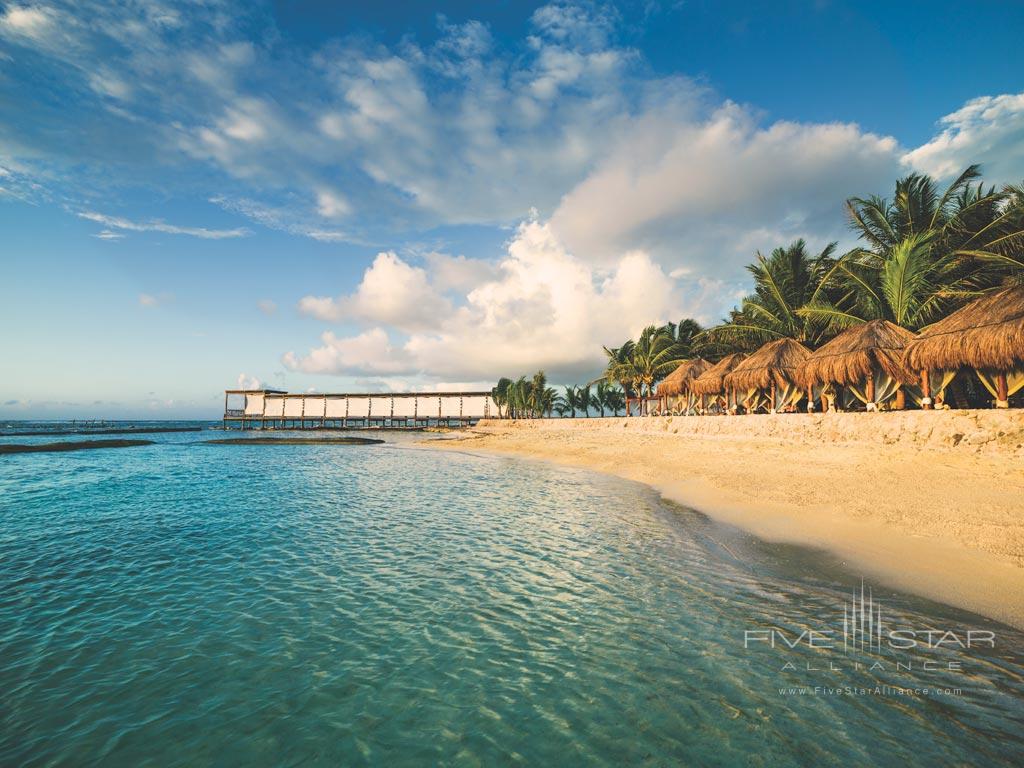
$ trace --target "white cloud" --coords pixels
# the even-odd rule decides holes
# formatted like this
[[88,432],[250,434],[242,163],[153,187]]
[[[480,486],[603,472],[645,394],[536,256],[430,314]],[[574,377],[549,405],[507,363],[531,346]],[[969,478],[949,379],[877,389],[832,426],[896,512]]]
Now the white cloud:
[[262,299],[257,302],[258,309],[264,314],[269,316],[275,314],[277,310],[277,305],[272,299]]
[[980,97],[967,102],[962,108],[942,118],[938,123],[942,128],[939,134],[923,145],[903,155],[903,162],[917,170],[939,178],[947,178],[957,174],[972,163],[982,163],[986,179],[1003,183],[1019,183],[1024,177],[1024,93]]
[[300,312],[325,320],[357,319],[373,324],[386,324],[406,331],[433,327],[452,310],[450,303],[433,288],[424,269],[407,264],[393,252],[383,252],[378,254],[373,263],[365,272],[361,281],[352,295],[337,298],[306,296],[299,302]]
[[139,304],[144,307],[159,307],[160,301],[156,296],[145,293],[141,293],[138,298]]
[[[573,250],[599,262],[613,258],[625,248],[640,246],[652,251],[662,263],[710,272],[726,279],[735,277],[756,248],[769,248],[803,235],[823,240],[842,232],[842,203],[847,195],[888,187],[898,166],[896,141],[868,133],[851,124],[800,124],[780,121],[762,128],[748,110],[727,103],[702,123],[678,118],[673,109],[655,110],[634,123],[624,140],[587,178],[566,194],[551,220],[552,227]],[[771,227],[773,238],[749,242],[751,233],[763,234]]]
[[[91,130],[59,134],[38,129],[51,114],[29,96],[4,138],[27,158],[72,158],[67,175],[130,165],[181,168],[192,186],[216,178],[215,204],[264,226],[321,242],[396,242],[437,225],[492,224],[507,226],[536,206],[541,217],[518,228],[502,261],[434,253],[402,258],[379,253],[356,287],[340,286],[303,299],[302,310],[327,322],[355,322],[358,330],[328,333],[312,353],[287,359],[300,370],[353,372],[395,380],[401,375],[467,380],[544,365],[571,375],[600,364],[600,344],[618,342],[647,323],[692,314],[714,321],[748,284],[742,269],[753,253],[806,236],[814,247],[848,236],[841,203],[852,194],[891,193],[892,183],[908,166],[947,176],[978,160],[995,181],[1014,181],[1024,176],[1024,95],[984,96],[942,119],[938,135],[914,150],[850,124],[768,123],[754,109],[730,104],[684,76],[657,78],[637,52],[618,43],[621,20],[609,6],[558,3],[535,10],[522,41],[496,40],[484,23],[439,24],[440,38],[385,45],[366,39],[333,40],[310,55],[281,38],[257,9],[212,3],[184,10],[164,0],[129,5],[83,0],[58,12],[42,6],[10,6],[0,13],[0,37],[38,52],[38,73],[7,66],[3,74],[29,94],[42,76],[66,84],[69,120],[87,113]],[[85,211],[78,215],[102,225],[101,240],[147,231],[211,238],[243,237],[249,230],[188,227]],[[19,174],[0,173],[0,195],[38,199],[25,174],[7,161]],[[53,160],[50,179],[62,176],[60,163]]]
[[248,198],[231,198],[221,195],[212,197],[209,201],[228,211],[242,215],[268,228],[277,230],[327,243],[351,241],[355,239],[344,231],[335,229],[325,229],[308,220],[301,211],[288,206],[278,207],[269,206]]
[[129,97],[132,91],[130,86],[122,79],[116,75],[108,71],[96,71],[90,77],[90,85],[99,94],[118,99],[125,99]]
[[316,195],[318,212],[322,217],[331,219],[338,218],[345,216],[351,212],[351,207],[347,200],[341,195],[335,191],[325,187],[323,187],[318,190]]
[[[374,317],[382,324],[353,337],[341,337],[329,331],[322,335],[321,344],[303,356],[290,352],[283,358],[286,367],[304,372],[387,376],[404,375],[450,380],[486,381],[497,376],[542,368],[561,380],[578,380],[597,374],[602,364],[602,344],[614,344],[636,334],[646,325],[690,315],[707,316],[709,287],[697,281],[675,281],[643,251],[624,253],[610,269],[596,270],[566,251],[547,224],[531,220],[521,225],[491,277],[471,287],[444,312],[431,312],[432,324],[397,338],[382,325],[400,326],[379,314]],[[329,320],[347,316],[354,297],[338,301],[326,300],[321,304],[307,303],[304,310]],[[376,270],[396,268],[397,256],[382,253],[364,276],[363,286],[386,274]],[[425,274],[404,278],[421,289],[429,288],[431,275]]]
[[241,389],[256,390],[264,388],[264,383],[258,378],[243,372],[238,375],[236,388]]
[[352,337],[340,338],[330,331],[324,332],[321,337],[322,345],[312,350],[306,355],[301,357],[289,352],[284,355],[283,362],[288,369],[310,373],[335,373],[355,371],[389,374],[412,373],[411,360],[404,360],[402,355],[394,348],[386,331],[381,328],[374,328]]
[[457,292],[466,293],[479,284],[498,278],[498,268],[494,262],[459,255],[455,256],[437,252],[429,252],[423,256],[434,286],[440,293]]
[[26,6],[9,6],[0,18],[0,29],[7,35],[24,37],[36,41],[42,41],[55,29],[55,12],[51,9],[39,6],[34,7]]
[[111,216],[91,211],[83,211],[78,213],[79,217],[87,220],[96,222],[106,227],[110,230],[119,230],[139,232],[158,232],[168,234],[186,235],[206,239],[221,239],[243,237],[251,234],[248,229],[238,228],[226,230],[210,229],[199,227],[186,227],[168,224],[160,221],[138,222],[124,218]]
[[97,233],[92,236],[98,239],[110,241],[123,239],[125,237],[123,234],[107,229],[105,229]]
[[610,7],[597,8],[568,4],[550,4],[536,9],[532,15],[531,20],[539,32],[560,43],[566,43],[589,49],[606,47],[613,33],[618,14]]

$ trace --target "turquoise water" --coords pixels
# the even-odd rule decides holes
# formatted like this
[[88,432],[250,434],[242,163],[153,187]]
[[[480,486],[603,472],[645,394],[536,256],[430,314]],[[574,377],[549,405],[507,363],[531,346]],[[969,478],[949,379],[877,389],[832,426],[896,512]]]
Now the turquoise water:
[[[411,436],[391,435],[382,446],[211,446],[199,442],[219,433],[152,435],[157,444],[146,448],[0,457],[0,765],[207,766],[372,765],[1014,765],[1024,756],[1024,675],[1021,633],[974,616],[883,589],[873,591],[891,626],[978,628],[996,633],[996,649],[914,651],[910,654],[744,648],[744,631],[776,626],[789,633],[826,625],[841,628],[843,602],[860,577],[800,548],[772,546],[663,501],[645,487],[594,474],[533,463],[411,448]],[[960,688],[960,695],[779,694],[791,687],[877,684]],[[963,671],[893,671],[896,659],[962,663]],[[886,669],[828,671],[828,663],[885,661]]]

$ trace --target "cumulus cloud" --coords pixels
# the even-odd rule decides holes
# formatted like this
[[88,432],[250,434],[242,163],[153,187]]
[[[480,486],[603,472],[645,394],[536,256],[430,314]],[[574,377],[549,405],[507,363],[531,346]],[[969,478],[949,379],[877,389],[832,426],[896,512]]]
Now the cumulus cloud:
[[430,283],[426,270],[406,263],[393,252],[383,252],[378,254],[371,266],[366,270],[361,281],[353,294],[336,298],[307,296],[300,301],[299,308],[302,313],[324,320],[358,319],[372,323],[382,323],[404,330],[414,330],[432,326],[452,310],[449,301],[438,293]]
[[463,255],[453,255],[431,251],[423,256],[433,284],[441,293],[456,292],[468,293],[475,286],[496,279],[498,275],[497,265],[493,262],[482,259],[468,258]]
[[256,390],[265,388],[263,382],[258,378],[243,372],[239,374],[237,381],[237,389],[241,389]]
[[[383,325],[400,326],[379,314],[372,317],[381,324],[354,336],[340,336],[329,330],[322,335],[321,344],[302,356],[290,351],[283,359],[288,368],[309,373],[422,376],[483,382],[500,373],[541,368],[566,381],[593,375],[601,368],[602,344],[616,343],[638,333],[646,325],[690,315],[708,318],[708,297],[715,289],[702,281],[674,280],[642,250],[624,253],[610,268],[597,270],[568,252],[547,223],[534,220],[522,223],[490,278],[472,287],[451,305],[439,304],[424,328],[403,334],[390,333]],[[428,290],[432,280],[425,270],[399,265],[394,254],[380,254],[362,280],[381,269],[396,270],[418,290]],[[339,307],[352,307],[353,296],[304,309],[327,320],[352,316],[333,312]]]
[[923,145],[904,154],[903,161],[912,168],[937,177],[946,178],[956,175],[969,164],[983,162],[986,178],[1003,183],[1019,183],[1024,177],[1024,93],[979,97],[968,102],[961,108],[938,121],[942,131]]
[[292,370],[310,373],[340,373],[363,372],[378,374],[410,374],[415,372],[414,361],[403,356],[392,344],[387,332],[381,328],[374,328],[351,337],[339,337],[329,330],[321,335],[321,344],[302,357],[290,351],[283,356],[283,365]]
[[[315,51],[297,50],[255,6],[212,1],[187,8],[162,0],[12,6],[0,12],[0,42],[31,65],[5,68],[5,94],[22,108],[6,122],[0,196],[35,201],[43,196],[25,168],[40,157],[52,163],[50,180],[109,168],[181,169],[190,192],[205,183],[209,201],[258,225],[325,243],[372,243],[376,256],[356,287],[319,288],[300,302],[302,312],[333,326],[310,352],[285,356],[287,367],[306,372],[347,373],[391,382],[410,375],[465,382],[543,366],[578,380],[600,367],[600,344],[617,343],[651,322],[691,315],[713,322],[748,285],[742,268],[752,254],[805,236],[814,248],[847,236],[841,202],[851,194],[885,193],[908,167],[946,177],[979,160],[994,182],[1024,178],[1024,94],[975,98],[940,121],[937,136],[915,150],[849,123],[767,122],[754,108],[731,104],[685,76],[656,77],[638,52],[623,44],[622,19],[607,5],[555,3],[534,10],[521,40],[498,40],[483,22],[439,23],[435,39],[405,37],[393,46],[362,37],[330,41]],[[502,259],[434,253],[376,252],[436,226],[491,224],[507,227],[535,207],[541,214],[517,228]],[[96,213],[92,202],[68,207],[101,226],[101,240],[148,231],[208,238],[242,237],[249,229],[190,227]],[[56,118],[37,88],[41,78],[68,84],[61,96],[62,121],[88,116],[89,132],[40,131]]]
[[[82,211],[77,214],[81,218],[98,223],[112,230],[120,230],[136,232],[156,232],[168,234],[184,235],[207,239],[221,239],[243,237],[251,234],[249,230],[242,228],[238,228],[225,230],[173,225],[160,221],[139,222],[120,217],[111,216],[91,211]],[[102,231],[99,236],[103,236]]]

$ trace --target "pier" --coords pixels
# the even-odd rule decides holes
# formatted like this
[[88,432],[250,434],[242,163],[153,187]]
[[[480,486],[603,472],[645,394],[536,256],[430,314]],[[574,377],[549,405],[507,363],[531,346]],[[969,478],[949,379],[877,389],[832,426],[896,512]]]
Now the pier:
[[224,429],[358,429],[377,428],[400,429],[421,429],[429,427],[466,427],[498,413],[490,392],[350,393],[291,393],[273,389],[240,390],[225,390]]

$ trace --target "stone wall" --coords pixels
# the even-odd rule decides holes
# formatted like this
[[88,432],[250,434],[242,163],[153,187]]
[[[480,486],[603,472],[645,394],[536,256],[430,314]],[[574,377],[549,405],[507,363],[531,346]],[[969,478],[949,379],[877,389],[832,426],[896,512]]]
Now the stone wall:
[[872,445],[898,444],[942,451],[952,450],[982,453],[992,451],[1024,456],[1024,410],[992,410],[906,411],[901,412],[809,414],[803,413],[768,415],[587,418],[583,417],[513,421],[492,419],[479,422],[478,427],[485,430],[508,428],[519,430],[566,430],[607,431],[611,437],[617,431],[627,430],[639,434],[672,434],[713,439],[739,437],[809,445],[836,444]]

